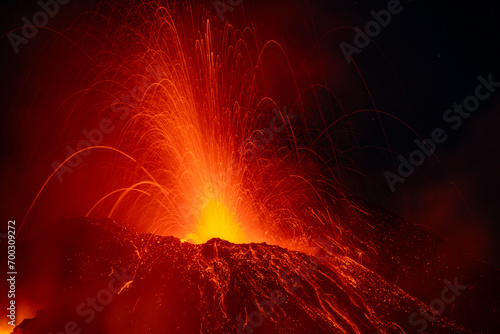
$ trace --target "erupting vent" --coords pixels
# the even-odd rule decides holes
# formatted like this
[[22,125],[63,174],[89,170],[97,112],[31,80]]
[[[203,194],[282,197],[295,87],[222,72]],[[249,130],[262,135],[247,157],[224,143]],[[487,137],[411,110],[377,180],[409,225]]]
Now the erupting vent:
[[245,243],[247,241],[240,225],[236,220],[234,215],[227,206],[216,200],[210,200],[202,210],[195,232],[191,233],[187,235],[187,240],[197,244],[202,244],[213,238],[220,238],[235,243]]

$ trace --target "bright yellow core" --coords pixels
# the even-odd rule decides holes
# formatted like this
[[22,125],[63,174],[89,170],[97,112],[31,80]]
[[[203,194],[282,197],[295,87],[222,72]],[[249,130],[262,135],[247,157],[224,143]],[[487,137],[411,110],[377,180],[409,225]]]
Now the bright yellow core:
[[246,239],[240,227],[240,225],[235,219],[228,207],[216,200],[210,200],[204,208],[199,219],[197,228],[194,233],[190,233],[187,237],[188,240],[196,244],[201,244],[213,238],[220,238],[235,243],[245,243]]

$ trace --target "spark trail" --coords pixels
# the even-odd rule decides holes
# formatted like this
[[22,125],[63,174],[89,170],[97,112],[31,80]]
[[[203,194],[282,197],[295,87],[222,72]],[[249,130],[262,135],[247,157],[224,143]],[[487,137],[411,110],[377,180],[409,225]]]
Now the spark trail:
[[[204,313],[200,324],[206,333],[247,328],[235,319],[246,319],[252,303],[271,296],[270,286],[279,287],[289,300],[271,319],[287,319],[287,312],[298,312],[322,333],[374,333],[397,332],[400,328],[387,317],[388,310],[379,304],[390,294],[390,305],[402,313],[418,303],[398,288],[384,281],[376,272],[377,252],[366,233],[371,227],[365,219],[365,209],[347,198],[339,181],[325,178],[320,171],[326,168],[308,145],[319,139],[303,135],[306,115],[302,97],[306,90],[296,80],[292,84],[293,90],[284,97],[271,94],[268,85],[272,78],[264,69],[264,56],[271,51],[285,64],[289,64],[286,52],[276,41],[261,43],[255,30],[217,21],[206,7],[192,3],[177,4],[154,2],[137,5],[132,2],[103,2],[97,11],[82,15],[74,27],[73,41],[84,49],[95,64],[91,88],[82,91],[78,101],[91,100],[101,108],[100,117],[109,119],[116,127],[104,144],[78,151],[75,156],[104,149],[109,154],[75,168],[90,168],[99,180],[100,194],[86,210],[88,219],[108,218],[110,222],[122,221],[125,227],[117,229],[113,242],[121,247],[119,236],[123,236],[123,245],[134,245],[133,260],[126,261],[133,271],[143,278],[163,266],[169,253],[163,250],[172,248],[183,267],[201,274],[200,282],[187,282]],[[317,254],[322,251],[324,260],[314,275],[298,269],[305,256]],[[141,295],[129,299],[150,312],[142,316],[112,309],[127,318],[156,319],[154,310],[141,302]],[[232,304],[230,311],[225,296],[230,292],[242,295],[243,310]],[[256,267],[245,267],[247,276],[234,278],[237,263],[244,263],[248,258]],[[280,132],[263,133],[273,119]],[[321,236],[336,246],[325,250],[319,241]],[[280,333],[294,326],[291,317],[288,325],[275,331]],[[230,276],[239,281],[237,287],[229,288]],[[284,107],[298,116],[290,121]],[[413,301],[400,310],[396,304]],[[174,236],[183,242],[172,241],[168,236]],[[55,299],[45,305],[59,305]],[[294,77],[293,69],[289,65],[289,76]],[[194,280],[191,272],[183,278]],[[75,114],[84,107],[77,104]],[[259,143],[249,138],[263,138]],[[129,232],[130,225],[139,232]],[[299,279],[301,288],[294,289]],[[137,324],[136,330],[146,329]]]

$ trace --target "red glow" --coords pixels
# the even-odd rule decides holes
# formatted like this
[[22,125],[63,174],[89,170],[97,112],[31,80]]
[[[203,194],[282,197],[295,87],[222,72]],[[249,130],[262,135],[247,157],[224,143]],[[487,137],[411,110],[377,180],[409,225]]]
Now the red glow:
[[[87,207],[83,213],[89,217],[108,217],[132,224],[141,231],[173,236],[199,243],[217,236],[235,242],[265,242],[300,247],[295,235],[302,235],[310,220],[320,218],[323,226],[336,225],[318,193],[317,184],[318,175],[307,149],[297,143],[293,130],[305,115],[301,111],[301,94],[295,82],[295,98],[278,101],[265,90],[266,82],[271,79],[263,70],[263,56],[272,51],[279,51],[278,57],[287,63],[287,56],[277,42],[261,43],[250,28],[240,30],[227,23],[223,24],[206,17],[203,7],[177,9],[151,4],[127,11],[128,19],[113,29],[119,33],[114,44],[95,50],[87,43],[101,37],[100,32],[72,38],[92,58],[94,52],[104,53],[102,64],[92,72],[91,87],[77,92],[60,106],[58,110],[73,110],[66,118],[66,127],[70,128],[81,117],[90,119],[80,138],[69,145],[75,152],[52,166],[56,169],[39,192],[40,197],[55,187],[57,192],[77,190],[82,201],[78,208]],[[111,20],[125,9],[113,5],[109,8]],[[37,196],[32,209],[36,211],[41,205]],[[293,77],[294,71],[286,65],[287,75]],[[187,16],[187,10],[194,10],[193,17]],[[92,16],[80,18],[84,22],[91,20]],[[89,106],[98,113],[88,114]],[[259,144],[251,141],[256,138],[262,138]],[[98,30],[99,25],[94,23],[93,29]],[[88,148],[89,139],[94,145]]]
[[[282,289],[294,305],[326,331],[360,333],[393,331],[401,327],[391,319],[391,306],[405,322],[410,311],[423,304],[399,288],[391,270],[397,261],[392,256],[383,267],[379,249],[372,239],[383,233],[380,222],[388,218],[348,197],[341,179],[335,179],[331,161],[326,161],[311,148],[320,141],[327,142],[325,150],[336,149],[334,140],[328,134],[329,124],[321,110],[315,124],[310,118],[314,108],[303,107],[318,99],[316,89],[325,89],[298,79],[285,47],[276,41],[261,41],[253,24],[237,26],[216,19],[210,8],[190,3],[169,5],[158,2],[136,5],[111,1],[102,3],[96,12],[84,12],[60,38],[64,41],[40,63],[58,63],[59,72],[52,75],[50,84],[57,88],[50,99],[44,96],[34,113],[48,110],[51,117],[25,129],[35,133],[26,144],[37,148],[32,155],[46,168],[37,166],[31,178],[41,181],[37,190],[29,194],[34,200],[28,206],[18,234],[27,240],[50,226],[56,218],[82,216],[94,222],[107,217],[106,224],[127,224],[123,244],[113,239],[113,244],[132,251],[133,263],[127,270],[139,272],[152,281],[161,278],[147,276],[160,261],[148,258],[156,244],[179,253],[174,255],[203,272],[207,281],[192,281],[195,291],[205,298],[203,287],[214,292],[215,307],[202,305],[212,313],[202,315],[203,320],[218,329],[235,320],[227,318],[225,300],[229,274],[216,271],[224,267],[217,254],[219,240],[206,244],[210,239],[219,238],[234,244],[267,243],[263,245],[220,246],[235,251],[234,258],[248,265],[245,258],[259,252],[269,265],[254,268],[268,275],[246,277],[234,291],[253,300],[270,298],[267,284],[281,286],[284,272],[292,272],[307,254],[322,259],[321,268],[309,276],[299,267],[304,290],[295,290],[289,285]],[[53,282],[49,274],[26,279],[19,297],[26,306],[18,311],[18,322],[34,316],[37,310],[57,310],[58,290],[65,282],[64,247],[43,240],[32,249],[47,249],[43,265],[51,268],[59,281]],[[153,323],[163,316],[156,303],[176,307],[174,301],[155,292],[151,304],[135,296],[137,324]],[[111,317],[105,321],[110,332],[131,329]],[[87,274],[98,282],[102,273],[89,257]],[[130,280],[124,294],[143,283],[146,296],[153,289],[136,278]],[[130,304],[111,305],[108,314],[125,315]],[[25,265],[34,272],[44,271],[35,259]],[[395,242],[392,235],[378,239],[379,244]],[[40,73],[32,85],[46,87]],[[344,122],[351,115],[343,114],[331,123]],[[190,263],[183,252],[195,255],[195,264]],[[76,279],[75,290],[89,288]],[[375,109],[366,109],[352,114],[369,111],[378,115],[384,113]],[[289,316],[281,308],[274,316]],[[449,323],[445,320],[436,325],[448,328]],[[246,309],[234,311],[242,317]],[[322,72],[313,64],[314,73]]]

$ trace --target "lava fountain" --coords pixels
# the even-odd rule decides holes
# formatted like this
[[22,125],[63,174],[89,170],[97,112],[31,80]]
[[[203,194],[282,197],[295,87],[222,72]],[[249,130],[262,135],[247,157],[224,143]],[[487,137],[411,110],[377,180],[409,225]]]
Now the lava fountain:
[[[301,97],[303,93],[295,81],[293,97],[277,101],[266,90],[270,76],[264,72],[262,56],[269,52],[279,52],[279,60],[288,63],[286,54],[277,42],[270,41],[261,46],[254,31],[248,28],[239,30],[228,23],[212,22],[203,6],[162,4],[153,2],[139,5],[110,3],[105,2],[99,13],[86,14],[81,17],[89,34],[73,38],[84,49],[94,47],[90,42],[100,39],[109,40],[111,32],[100,26],[96,16],[106,15],[106,24],[112,24],[114,43],[94,51],[97,55],[88,55],[94,65],[92,85],[77,92],[78,100],[71,105],[73,111],[67,122],[80,110],[83,115],[88,99],[100,106],[100,127],[86,132],[91,145],[76,145],[78,149],[59,164],[53,164],[54,171],[46,183],[73,177],[67,170],[90,168],[99,171],[101,183],[120,185],[102,194],[86,212],[86,217],[105,217],[127,222],[141,231],[164,235],[171,235],[196,243],[203,243],[212,238],[219,237],[235,243],[266,242],[285,245],[296,242],[310,227],[310,220],[330,229],[337,224],[320,193],[329,185],[337,192],[341,190],[322,178],[308,146],[298,144],[294,131],[304,117]],[[85,159],[98,151],[108,151],[108,156],[95,161]],[[105,132],[107,144],[95,145]],[[78,158],[89,162],[79,165]]]
[[[29,209],[36,209],[38,197],[58,179],[63,180],[57,191],[70,184],[72,191],[93,187],[85,195],[93,200],[84,213],[85,219],[59,225],[51,246],[36,244],[26,247],[35,260],[37,247],[50,249],[60,276],[53,279],[61,285],[69,285],[66,297],[55,293],[57,284],[44,288],[26,281],[25,300],[32,300],[36,295],[38,315],[15,330],[36,333],[62,326],[82,313],[88,315],[75,323],[97,332],[116,333],[148,332],[193,333],[253,332],[278,333],[294,330],[297,321],[306,321],[309,327],[295,333],[368,333],[399,332],[408,313],[426,306],[386,280],[387,269],[380,264],[379,248],[371,239],[375,224],[368,209],[345,194],[339,181],[324,177],[322,171],[328,169],[309,147],[316,139],[308,136],[304,97],[312,89],[292,79],[288,94],[276,95],[272,87],[276,78],[265,71],[265,55],[270,53],[288,68],[288,77],[295,78],[283,47],[275,41],[260,42],[255,29],[241,28],[218,21],[207,7],[187,2],[179,3],[148,2],[143,4],[103,2],[97,11],[83,14],[66,34],[94,67],[83,77],[91,83],[65,100],[61,108],[71,110],[65,118],[66,125],[77,122],[89,105],[101,111],[91,120],[100,126],[86,128],[86,141],[78,142],[76,151],[53,165],[54,169]],[[106,295],[121,301],[99,305],[93,313],[79,302],[89,295],[108,301],[97,287],[107,284],[120,266],[131,276],[116,293]],[[276,307],[263,321],[252,319],[252,309],[263,312],[262,299],[275,301]],[[433,328],[461,332],[463,328],[439,316]],[[68,235],[93,242],[67,244]],[[21,228],[32,224],[29,211]],[[91,175],[97,181],[88,186],[85,176]],[[90,315],[100,311],[99,320]]]

